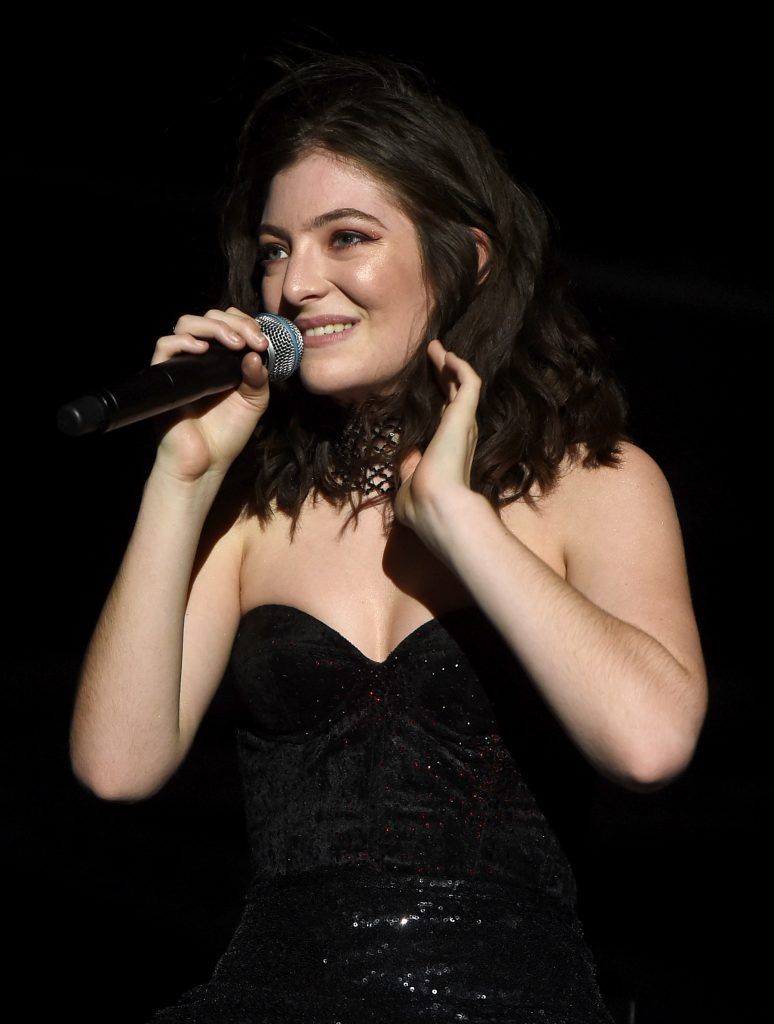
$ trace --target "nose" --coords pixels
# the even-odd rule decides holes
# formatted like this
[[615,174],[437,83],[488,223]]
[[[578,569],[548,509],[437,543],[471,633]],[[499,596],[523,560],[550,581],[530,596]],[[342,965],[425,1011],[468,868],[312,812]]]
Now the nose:
[[283,297],[290,305],[299,307],[309,300],[325,294],[329,287],[325,272],[325,258],[313,244],[305,246],[297,246],[284,262],[284,273],[282,291]]

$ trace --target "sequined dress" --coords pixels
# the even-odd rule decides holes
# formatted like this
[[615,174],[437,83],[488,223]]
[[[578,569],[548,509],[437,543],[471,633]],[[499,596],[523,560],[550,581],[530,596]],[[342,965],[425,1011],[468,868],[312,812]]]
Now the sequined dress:
[[479,1024],[613,1024],[597,986],[595,966],[576,913],[576,883],[568,860],[503,736],[502,716],[524,717],[532,704],[514,702],[514,694],[529,692],[516,661],[480,610],[462,608],[425,623],[405,638],[383,663],[370,660],[333,628],[298,608],[270,603],[243,615],[229,665],[239,709],[236,732],[245,803],[252,873],[240,923],[209,980],[184,993],[173,1006],[156,1011],[147,1024],[398,1024],[414,1020]]

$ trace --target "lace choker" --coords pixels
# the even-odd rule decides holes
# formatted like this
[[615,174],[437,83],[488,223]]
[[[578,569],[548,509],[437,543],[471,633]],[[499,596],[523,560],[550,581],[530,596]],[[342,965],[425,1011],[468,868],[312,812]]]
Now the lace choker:
[[358,456],[362,456],[364,448],[360,431],[352,421],[346,425],[340,436],[332,443],[331,449],[333,457],[335,478],[350,489],[359,491],[365,496],[376,493],[386,494],[396,490],[392,462],[392,457],[399,435],[399,420],[392,419],[376,426],[373,430],[371,436],[372,447],[384,457],[374,465],[365,467],[361,476],[356,479],[350,473],[349,468]]

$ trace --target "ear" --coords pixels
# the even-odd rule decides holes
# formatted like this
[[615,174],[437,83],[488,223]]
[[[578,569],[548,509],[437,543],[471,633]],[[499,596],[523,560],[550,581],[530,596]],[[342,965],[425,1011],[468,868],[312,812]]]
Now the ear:
[[478,254],[478,284],[480,284],[487,278],[489,271],[489,264],[491,253],[491,243],[488,235],[481,229],[474,227],[469,228],[475,237]]

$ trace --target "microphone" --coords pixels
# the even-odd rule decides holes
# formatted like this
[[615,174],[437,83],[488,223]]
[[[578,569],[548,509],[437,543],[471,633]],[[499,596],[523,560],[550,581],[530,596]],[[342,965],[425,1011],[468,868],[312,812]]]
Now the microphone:
[[[178,407],[206,396],[236,387],[242,382],[241,361],[251,349],[229,350],[212,341],[210,349],[203,354],[179,353],[163,362],[146,367],[118,386],[102,389],[63,406],[57,411],[57,425],[60,431],[73,437],[96,431],[106,432]],[[262,313],[255,318],[269,342],[267,350],[258,353],[268,370],[270,381],[284,381],[297,370],[304,352],[304,340],[300,329],[288,319],[274,314]]]

